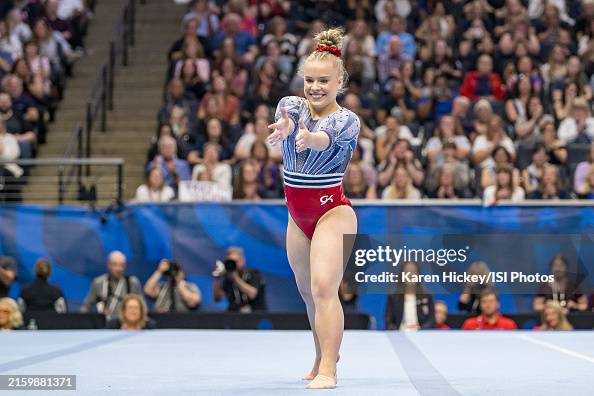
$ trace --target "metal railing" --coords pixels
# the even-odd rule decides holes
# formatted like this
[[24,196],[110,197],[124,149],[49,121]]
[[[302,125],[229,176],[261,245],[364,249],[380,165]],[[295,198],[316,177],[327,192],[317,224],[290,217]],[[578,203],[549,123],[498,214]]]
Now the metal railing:
[[[120,18],[118,18],[114,27],[114,33],[109,43],[109,52],[108,59],[101,64],[98,74],[93,84],[86,103],[85,130],[85,148],[84,153],[87,158],[92,157],[92,134],[98,117],[100,117],[100,130],[104,133],[107,129],[107,111],[114,110],[114,100],[115,72],[118,58],[121,58],[121,67],[127,67],[129,63],[129,47],[134,46],[135,42],[136,8],[136,0],[125,0]],[[142,5],[146,2],[141,1]]]
[[[27,168],[34,166],[42,167],[44,174],[42,178],[37,177],[35,181],[35,188],[36,196],[32,196],[32,191],[28,194],[35,202],[56,203],[62,204],[67,201],[85,202],[95,206],[98,201],[111,203],[115,201],[118,206],[123,203],[124,158],[45,158],[40,159],[0,160],[0,168],[6,169],[0,179],[0,202],[5,201],[19,202],[22,198],[23,190],[29,188]],[[104,172],[88,178],[83,178],[81,169],[85,166],[96,168],[112,168],[113,172]],[[26,171],[19,177],[12,176],[6,172],[7,167],[14,170],[15,165]],[[74,140],[70,144],[76,145],[77,155],[79,151],[79,140]],[[76,189],[72,189],[71,179],[77,177]],[[55,172],[48,170],[55,167]]]

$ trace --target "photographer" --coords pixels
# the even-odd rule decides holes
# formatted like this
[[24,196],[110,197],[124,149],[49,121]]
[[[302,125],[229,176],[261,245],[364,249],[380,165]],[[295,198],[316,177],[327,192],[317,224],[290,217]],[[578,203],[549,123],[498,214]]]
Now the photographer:
[[144,287],[145,294],[151,299],[156,300],[154,305],[153,310],[160,313],[167,312],[186,312],[197,309],[201,301],[201,293],[198,286],[185,280],[185,274],[178,263],[164,259],[160,261],[157,269],[147,281]]
[[229,247],[226,252],[226,257],[224,263],[217,261],[217,265],[213,274],[215,278],[213,287],[214,299],[217,303],[226,295],[229,302],[228,310],[249,313],[255,311],[266,311],[265,292],[265,282],[258,270],[246,268],[245,258],[243,249],[239,247]]
[[107,264],[108,272],[93,279],[91,286],[81,308],[81,312],[85,313],[92,312],[94,307],[98,313],[105,315],[107,320],[117,317],[124,295],[131,293],[140,294],[141,290],[141,284],[137,277],[125,275],[125,271],[127,263],[126,257],[121,251],[114,251],[109,254]]

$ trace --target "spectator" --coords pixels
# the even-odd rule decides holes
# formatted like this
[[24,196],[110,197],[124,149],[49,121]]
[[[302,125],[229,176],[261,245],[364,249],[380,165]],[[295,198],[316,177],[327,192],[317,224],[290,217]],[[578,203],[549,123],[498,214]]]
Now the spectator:
[[207,143],[212,143],[217,144],[220,148],[219,158],[223,161],[227,161],[230,160],[233,154],[234,147],[229,136],[232,134],[228,124],[224,124],[219,118],[209,118],[206,124],[206,132],[204,135],[200,135],[198,139],[197,147],[200,152],[204,152],[204,148]]
[[17,273],[17,264],[14,258],[7,256],[0,256],[0,298],[8,297],[10,288],[16,277]]
[[564,142],[563,142],[557,138],[557,131],[552,116],[544,116],[539,124],[539,128],[547,153],[548,158],[550,163],[564,168],[566,165],[568,157],[568,153]]
[[503,146],[515,161],[515,147],[511,139],[506,134],[503,128],[502,118],[494,114],[489,121],[486,134],[477,136],[473,143],[472,152],[473,161],[476,166],[483,169],[489,166],[493,167],[495,162],[493,156],[495,149],[499,146]]
[[12,299],[7,297],[2,297],[0,300],[0,331],[20,330],[24,329],[23,324],[23,318],[21,313],[16,302]]
[[125,275],[126,263],[126,257],[121,251],[112,251],[108,257],[107,266],[108,272],[93,279],[88,293],[81,308],[81,312],[92,312],[94,306],[98,314],[103,314],[108,320],[117,316],[120,310],[123,297],[129,293],[141,294],[141,285],[138,279],[134,276]]
[[560,123],[558,132],[559,136],[559,139],[566,143],[574,143],[589,144],[594,142],[594,119],[591,115],[588,103],[584,98],[575,98],[572,102],[570,115]]
[[520,181],[521,175],[518,169],[513,166],[513,159],[510,153],[502,146],[498,146],[493,152],[492,156],[493,160],[493,163],[487,166],[480,171],[480,186],[483,191],[489,186],[496,184],[496,169],[499,167],[512,167],[512,178],[514,187],[520,186]]
[[213,273],[214,279],[213,291],[214,299],[217,303],[226,295],[229,304],[228,311],[237,311],[243,313],[248,313],[258,311],[266,311],[265,284],[264,279],[258,270],[246,267],[246,261],[243,249],[239,247],[232,246],[227,249],[224,264],[219,261]]
[[521,75],[516,84],[513,98],[507,100],[505,107],[507,119],[513,124],[515,133],[520,139],[521,144],[525,144],[534,145],[538,136],[536,132],[538,124],[544,115],[544,109],[538,96],[533,95],[534,91],[530,79],[526,76]]
[[420,191],[414,187],[410,174],[405,166],[397,166],[394,172],[394,176],[392,182],[382,193],[382,199],[420,199],[421,195]]
[[588,170],[586,177],[585,185],[582,190],[576,191],[580,199],[594,199],[594,165],[591,165]]
[[[3,182],[3,186],[0,189],[0,201],[15,201],[17,202],[21,200],[20,188],[21,184],[20,178],[24,174],[24,170],[16,164],[12,163],[8,164],[0,165],[0,178]],[[20,155],[20,148],[16,137],[6,131],[6,124],[0,117],[0,159],[9,161],[19,159]],[[0,297],[2,294],[0,289],[0,291]]]
[[279,165],[272,160],[269,156],[268,146],[264,141],[256,140],[252,146],[250,154],[250,158],[257,162],[259,171],[258,174],[258,194],[263,198],[279,198],[283,195],[282,182],[282,174]]
[[462,327],[463,330],[517,330],[517,325],[513,320],[505,317],[499,312],[500,303],[497,295],[494,290],[487,289],[480,295],[480,307],[481,313],[479,316],[471,318],[465,320]]
[[541,314],[541,325],[534,328],[534,330],[573,330],[573,326],[569,323],[567,319],[566,310],[556,301],[549,300],[544,304],[544,308]]
[[138,187],[135,194],[134,201],[139,203],[152,202],[154,203],[159,202],[168,202],[175,198],[175,192],[170,186],[166,185],[160,168],[153,168],[151,171],[147,172],[146,183]]
[[378,178],[378,186],[383,189],[393,181],[396,168],[400,166],[404,166],[408,172],[413,181],[414,185],[421,186],[424,179],[424,174],[422,166],[420,162],[415,156],[408,140],[402,139],[398,139],[390,150],[387,159],[378,166],[379,173]]
[[513,176],[513,168],[509,166],[501,166],[496,169],[496,179],[495,184],[487,187],[484,192],[484,205],[489,206],[494,205],[503,200],[510,200],[513,202],[518,202],[524,200],[525,196],[525,192],[521,187],[514,185]]
[[[447,199],[471,198],[470,192],[457,176],[458,175],[456,165],[445,163],[440,169],[438,179],[438,185],[434,195],[429,196],[432,198]],[[453,148],[455,151],[455,146]]]
[[575,171],[573,183],[574,189],[577,192],[585,190],[587,187],[588,182],[587,177],[589,170],[594,163],[594,141],[590,146],[590,150],[589,155],[587,160],[579,163],[578,164]]
[[290,63],[294,63],[296,59],[298,41],[298,37],[287,31],[287,22],[282,16],[276,16],[271,19],[269,27],[269,32],[262,37],[261,43],[261,47],[266,48],[270,42],[274,42],[278,43],[281,56],[287,57],[287,59]]
[[219,22],[217,6],[213,2],[206,0],[197,0],[193,5],[192,9],[183,18],[183,23],[187,23],[191,21],[196,21],[196,27],[195,34],[201,38],[210,39],[219,29]]
[[390,115],[385,120],[384,125],[378,127],[375,131],[376,140],[375,145],[375,156],[378,162],[380,163],[386,160],[391,149],[399,139],[403,139],[407,140],[412,144],[414,138],[408,126],[400,124],[398,118]]
[[144,286],[144,291],[147,296],[155,301],[153,309],[156,312],[188,312],[197,309],[200,304],[202,299],[200,290],[196,284],[186,281],[183,269],[178,262],[162,259],[156,270],[147,281]]
[[527,194],[530,194],[535,191],[538,190],[542,182],[545,167],[548,165],[548,158],[546,149],[544,144],[538,144],[533,151],[532,157],[532,161],[522,172],[522,180],[524,189]]
[[585,311],[588,306],[588,301],[587,297],[582,291],[580,285],[576,283],[576,280],[571,278],[568,269],[568,263],[566,258],[561,255],[557,255],[551,261],[550,266],[551,274],[554,275],[554,280],[548,283],[544,283],[539,286],[536,296],[533,302],[533,309],[537,312],[542,312],[547,301],[553,301],[557,302],[565,309],[572,311]]
[[11,96],[7,93],[0,93],[0,118],[5,124],[7,132],[12,134],[17,138],[21,153],[21,158],[30,159],[35,156],[35,149],[37,138],[36,134],[32,131],[32,126],[28,123],[18,114],[13,111]]
[[230,165],[220,161],[220,157],[222,150],[221,146],[216,143],[207,142],[204,146],[204,159],[201,164],[195,166],[192,173],[192,180],[209,181],[217,183],[222,189],[229,190],[231,189],[231,183],[232,171]]
[[[173,78],[168,82],[165,96],[165,100],[158,114],[158,121],[160,125],[168,123],[171,117],[174,107],[181,107],[185,115],[192,115],[197,113],[197,104],[196,99],[188,95],[185,90],[184,81],[178,78]],[[196,120],[189,120],[191,124],[196,123]]]
[[258,163],[252,159],[248,159],[241,162],[238,167],[238,175],[235,179],[235,182],[233,190],[233,199],[258,200],[262,199],[259,192],[258,173]]
[[52,269],[49,260],[45,259],[40,259],[36,262],[34,270],[36,275],[36,279],[27,285],[21,290],[18,302],[21,312],[32,311],[54,311],[58,313],[65,313],[67,309],[66,301],[63,294],[62,290],[58,287],[49,283],[48,280]]
[[389,295],[385,311],[385,326],[387,330],[397,330],[412,331],[422,329],[430,329],[435,327],[435,316],[434,305],[432,296],[416,278],[421,274],[418,263],[411,261],[405,263],[401,268],[398,282],[395,293]]
[[435,163],[442,154],[442,148],[444,143],[449,142],[455,143],[456,149],[455,157],[461,161],[466,160],[471,148],[470,144],[466,136],[455,134],[455,127],[454,118],[448,115],[445,115],[440,118],[438,127],[436,132],[436,136],[431,137],[428,141],[425,147],[427,151],[427,158],[431,163]]
[[472,100],[483,98],[490,100],[488,101],[499,100],[503,100],[505,95],[505,88],[499,75],[493,71],[493,62],[492,57],[486,54],[484,54],[479,57],[477,64],[477,69],[478,70],[466,73],[460,92],[460,94],[467,97]]
[[[399,15],[395,15],[391,17],[390,24],[390,29],[379,34],[376,41],[376,52],[378,56],[387,53],[389,50],[389,44],[393,36],[397,36],[400,40],[402,47],[402,52],[408,59],[414,59],[416,54],[416,45],[414,37],[409,33],[407,32],[406,19]],[[403,3],[403,1],[398,1],[398,3]]]
[[268,118],[256,118],[253,124],[253,128],[246,128],[246,130],[239,139],[234,150],[234,158],[237,160],[243,160],[249,158],[252,148],[256,141],[260,141],[265,143],[269,154],[273,161],[278,162],[283,158],[280,149],[280,145],[271,145],[265,141],[269,133],[268,125],[269,123]]
[[[480,296],[486,291],[493,288],[493,285],[489,282],[484,283],[474,282],[469,282],[464,284],[463,290],[459,297],[458,308],[459,310],[467,312],[473,315],[477,315],[481,313]],[[481,261],[478,261],[471,264],[467,271],[468,275],[482,275],[488,277],[490,270],[486,263]]]
[[368,185],[365,179],[363,170],[360,163],[352,163],[352,161],[346,169],[344,181],[344,193],[348,198],[361,199],[373,199],[377,198],[377,193],[374,185]]
[[135,294],[128,294],[123,297],[122,303],[122,307],[117,318],[112,319],[106,323],[106,329],[136,330],[156,329],[156,324],[154,320],[148,317],[148,311],[147,306],[142,296]]
[[387,53],[378,55],[378,78],[380,83],[383,84],[392,83],[394,79],[398,80],[401,76],[400,72],[400,68],[403,63],[412,60],[403,52],[400,37],[394,35],[389,39]]
[[211,93],[207,93],[201,102],[200,109],[201,114],[205,111],[203,107],[213,97],[217,102],[219,112],[215,117],[226,120],[229,124],[233,125],[239,123],[240,107],[239,99],[229,93],[226,80],[221,75],[215,74],[212,79],[213,83],[213,88]]
[[559,168],[554,165],[549,164],[544,167],[542,178],[539,188],[528,195],[528,199],[567,199],[571,198],[567,191],[563,187],[559,172]]
[[215,50],[220,49],[225,38],[229,38],[233,39],[233,43],[236,50],[240,55],[245,63],[249,64],[253,63],[258,52],[256,44],[253,37],[248,32],[240,31],[241,17],[235,13],[230,13],[225,16],[222,23],[223,29],[215,33],[212,43]]
[[147,167],[147,172],[149,172],[155,168],[159,168],[164,178],[167,185],[176,191],[179,182],[185,180],[189,180],[191,179],[189,166],[187,161],[177,158],[177,145],[175,139],[169,136],[163,136],[158,140],[159,153]]
[[473,141],[480,135],[486,135],[489,125],[489,123],[495,114],[494,115],[493,109],[489,101],[485,99],[480,99],[474,104],[473,110],[475,115],[475,119],[473,125],[473,129],[470,134],[470,140]]
[[442,330],[448,330],[451,328],[446,323],[448,315],[448,308],[447,304],[443,301],[437,300],[434,305],[435,315],[435,329]]

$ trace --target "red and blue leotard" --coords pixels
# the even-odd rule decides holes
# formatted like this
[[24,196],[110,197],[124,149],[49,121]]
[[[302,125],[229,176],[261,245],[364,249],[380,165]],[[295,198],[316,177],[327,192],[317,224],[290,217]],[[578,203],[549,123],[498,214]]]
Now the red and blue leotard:
[[[360,120],[352,111],[342,107],[333,114],[313,120],[305,98],[293,96],[281,98],[275,114],[275,121],[280,120],[280,107],[285,107],[289,118],[293,121],[295,128],[291,133],[281,144],[281,149],[283,157],[283,172],[285,195],[288,209],[291,216],[297,225],[311,241],[317,222],[328,210],[341,205],[351,205],[349,200],[345,196],[342,189],[342,178],[355,149],[360,129]],[[297,154],[295,142],[300,118],[311,133],[326,133],[329,138],[329,144],[327,148],[321,151],[309,149]]]

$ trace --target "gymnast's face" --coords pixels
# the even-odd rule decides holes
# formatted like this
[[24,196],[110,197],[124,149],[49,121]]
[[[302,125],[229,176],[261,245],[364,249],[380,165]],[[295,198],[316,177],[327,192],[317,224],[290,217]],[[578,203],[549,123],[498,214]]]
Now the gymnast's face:
[[338,67],[330,60],[310,60],[305,63],[304,68],[304,93],[306,98],[314,109],[318,110],[322,110],[336,102],[336,98],[341,82],[339,76]]

